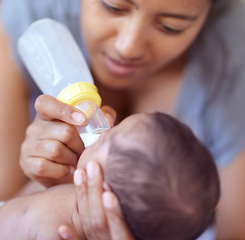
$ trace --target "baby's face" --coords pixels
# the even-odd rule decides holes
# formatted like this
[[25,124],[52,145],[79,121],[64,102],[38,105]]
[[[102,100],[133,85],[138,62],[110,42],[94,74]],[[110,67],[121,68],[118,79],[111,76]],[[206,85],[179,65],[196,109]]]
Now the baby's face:
[[78,168],[85,168],[87,162],[92,160],[100,163],[103,169],[109,152],[111,143],[112,141],[118,145],[122,150],[126,151],[132,149],[137,149],[141,151],[149,151],[149,148],[152,142],[152,138],[149,135],[149,129],[153,127],[152,116],[151,114],[135,114],[129,117],[128,117],[119,124],[111,129],[102,134],[96,142],[85,149],[80,157],[78,164]]

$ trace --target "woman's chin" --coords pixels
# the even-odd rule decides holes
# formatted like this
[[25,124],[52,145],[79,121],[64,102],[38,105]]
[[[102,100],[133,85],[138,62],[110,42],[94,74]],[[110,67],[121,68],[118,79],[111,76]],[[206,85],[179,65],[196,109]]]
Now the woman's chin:
[[134,79],[126,78],[119,78],[113,77],[106,75],[108,76],[104,76],[96,77],[96,82],[99,86],[100,84],[107,88],[114,89],[118,89],[118,90],[122,89],[126,89],[130,87],[134,84],[135,80]]

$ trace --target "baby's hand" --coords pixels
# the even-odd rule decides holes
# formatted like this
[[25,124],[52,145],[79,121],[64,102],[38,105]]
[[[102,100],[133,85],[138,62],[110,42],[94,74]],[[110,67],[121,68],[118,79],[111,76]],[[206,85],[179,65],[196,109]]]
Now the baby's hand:
[[85,120],[85,116],[81,111],[76,108],[63,103],[48,95],[42,95],[37,98],[35,105],[37,115],[33,123],[27,128],[25,141],[22,143],[20,163],[23,170],[27,176],[42,183],[47,187],[61,183],[68,182],[72,182],[72,176],[77,164],[78,158],[84,149],[82,141],[74,125],[82,125]]

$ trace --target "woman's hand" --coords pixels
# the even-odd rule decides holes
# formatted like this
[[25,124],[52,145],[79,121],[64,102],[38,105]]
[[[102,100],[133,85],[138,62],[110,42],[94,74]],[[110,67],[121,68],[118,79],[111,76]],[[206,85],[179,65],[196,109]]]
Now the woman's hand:
[[51,186],[63,182],[72,181],[71,177],[74,171],[79,157],[84,148],[81,140],[76,129],[73,125],[82,125],[85,120],[85,115],[79,110],[73,107],[63,103],[48,95],[42,95],[37,98],[35,105],[37,113],[35,120],[28,128],[26,132],[26,138],[22,145],[20,163],[23,170],[27,176],[42,183],[46,186]]
[[[82,141],[75,127],[83,124],[85,120],[85,116],[81,111],[74,107],[63,103],[48,95],[41,95],[36,99],[35,106],[37,115],[34,121],[28,128],[26,132],[26,137],[21,149],[20,165],[27,176],[40,182],[47,187],[66,182],[72,182],[72,176],[77,164],[78,158],[84,149]],[[109,124],[113,125],[116,114],[111,108],[106,107],[102,110]]]
[[[102,173],[99,164],[95,162],[89,162],[86,169],[86,173],[83,169],[76,170],[74,174],[74,179],[78,209],[79,214],[84,233],[88,240],[134,240],[134,239],[125,222],[122,214],[118,199],[109,189],[103,181]],[[78,235],[69,227],[64,225],[59,227],[59,232],[62,239],[75,240],[79,239]]]

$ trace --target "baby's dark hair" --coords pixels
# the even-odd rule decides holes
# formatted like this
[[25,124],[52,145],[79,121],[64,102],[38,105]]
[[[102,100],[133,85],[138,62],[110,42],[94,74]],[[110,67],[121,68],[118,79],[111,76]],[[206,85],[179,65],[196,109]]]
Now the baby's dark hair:
[[[108,157],[104,171],[105,179],[111,187],[113,192],[118,196],[124,215],[129,227],[137,240],[194,240],[212,223],[214,215],[214,209],[220,197],[220,189],[218,173],[213,159],[211,155],[204,145],[197,139],[189,128],[185,125],[171,116],[161,113],[156,113],[151,115],[147,133],[142,136],[146,139],[145,151],[130,149],[126,151],[121,148],[119,141],[112,141],[111,144]],[[149,146],[149,139],[151,139],[152,146]],[[137,131],[137,127],[132,131]]]

